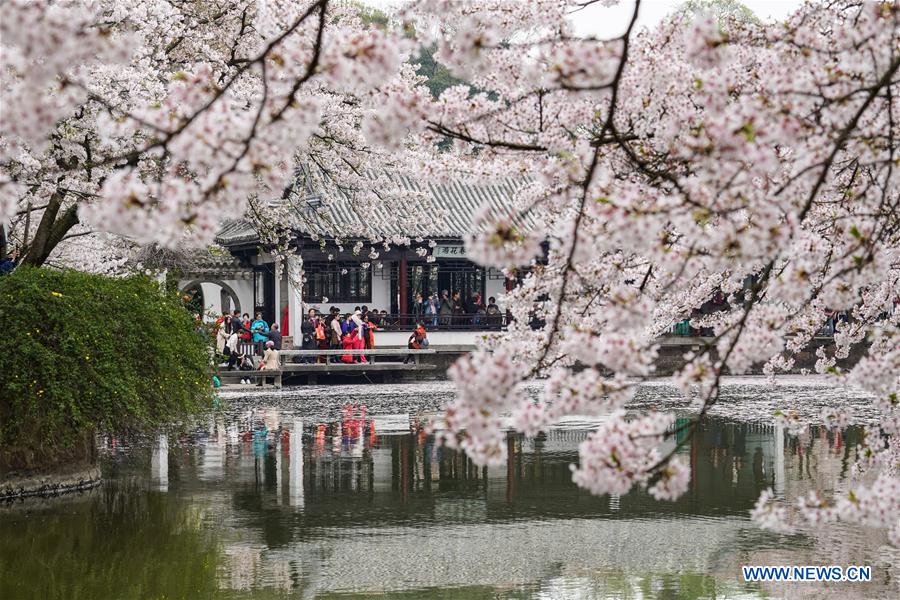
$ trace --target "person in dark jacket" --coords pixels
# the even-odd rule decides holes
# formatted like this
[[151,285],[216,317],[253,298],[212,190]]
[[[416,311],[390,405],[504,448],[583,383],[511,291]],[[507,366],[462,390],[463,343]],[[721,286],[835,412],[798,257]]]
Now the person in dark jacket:
[[450,324],[453,312],[453,305],[451,301],[447,290],[443,290],[439,303],[439,310],[441,326],[446,326]]
[[458,325],[464,323],[464,318],[467,312],[467,308],[463,299],[459,292],[454,292],[452,296],[452,307],[453,323]]
[[271,327],[270,331],[266,334],[269,340],[274,343],[274,349],[280,351],[282,350],[282,335],[279,328],[278,323],[274,323]]
[[[301,346],[303,350],[313,350],[317,349],[317,343],[315,337],[315,333],[317,322],[316,312],[315,309],[309,309],[308,314],[308,318],[301,323]],[[303,357],[302,363],[310,363],[315,362],[312,357]]]

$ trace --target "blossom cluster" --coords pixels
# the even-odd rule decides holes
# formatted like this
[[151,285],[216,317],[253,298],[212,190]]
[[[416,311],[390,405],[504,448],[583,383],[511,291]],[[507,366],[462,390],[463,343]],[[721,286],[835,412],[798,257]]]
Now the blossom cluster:
[[653,413],[628,421],[623,410],[618,410],[579,446],[580,464],[572,467],[574,482],[596,494],[626,494],[635,484],[646,486],[653,475],[657,473],[658,479],[648,490],[655,498],[672,500],[683,494],[687,489],[690,479],[690,472],[681,461],[673,459],[668,462],[667,467],[658,473],[654,470],[661,458],[658,447],[674,420],[672,415]]

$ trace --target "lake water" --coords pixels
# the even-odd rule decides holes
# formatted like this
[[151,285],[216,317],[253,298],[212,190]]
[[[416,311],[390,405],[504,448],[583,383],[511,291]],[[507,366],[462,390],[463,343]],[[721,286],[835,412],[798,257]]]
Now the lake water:
[[[789,499],[816,488],[827,492],[845,488],[861,426],[830,432],[818,426],[795,438],[771,426],[771,407],[788,404],[814,414],[822,404],[853,404],[860,423],[874,418],[864,398],[801,378],[771,389],[760,380],[730,380],[721,405],[684,451],[693,473],[689,492],[677,502],[658,502],[642,492],[596,498],[572,484],[569,465],[577,461],[577,447],[597,420],[570,419],[537,438],[508,435],[505,465],[480,469],[458,453],[436,447],[421,427],[454,392],[449,383],[311,388],[223,397],[225,409],[180,432],[128,444],[111,437],[103,438],[103,485],[92,491],[49,500],[29,500],[0,507],[0,598],[475,598],[900,598],[898,559],[881,532],[850,527],[788,535],[765,533],[749,522],[748,511],[767,486]],[[873,582],[862,584],[747,584],[741,580],[740,565],[872,565]],[[635,405],[687,409],[686,403],[666,384],[643,387]]]

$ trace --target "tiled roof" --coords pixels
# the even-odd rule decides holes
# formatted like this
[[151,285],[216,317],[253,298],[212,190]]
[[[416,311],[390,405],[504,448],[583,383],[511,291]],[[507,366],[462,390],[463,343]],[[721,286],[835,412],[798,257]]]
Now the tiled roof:
[[[417,182],[406,176],[390,175],[389,179],[400,189],[410,191],[410,203],[379,202],[367,207],[362,215],[345,193],[335,187],[304,191],[322,197],[322,205],[305,211],[302,225],[298,228],[301,233],[323,236],[359,237],[376,236],[389,237],[395,235],[432,238],[461,238],[470,228],[473,215],[483,204],[488,204],[492,211],[501,212],[512,204],[513,194],[527,181],[509,178],[496,183],[480,185],[451,181],[445,183]],[[257,242],[259,237],[252,223],[245,219],[239,219],[225,224],[217,235],[216,241],[224,247]],[[417,211],[428,214],[426,230],[412,231],[404,218]],[[298,203],[295,196],[292,203]]]
[[252,243],[258,241],[259,237],[257,231],[249,220],[243,219],[237,219],[225,223],[216,236],[216,242],[224,246],[238,245],[246,243]]

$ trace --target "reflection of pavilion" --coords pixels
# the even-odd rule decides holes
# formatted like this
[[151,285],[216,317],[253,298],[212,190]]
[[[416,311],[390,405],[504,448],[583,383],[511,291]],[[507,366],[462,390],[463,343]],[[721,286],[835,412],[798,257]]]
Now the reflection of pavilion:
[[[392,509],[378,514],[380,523],[403,505],[402,514],[433,512],[443,491],[479,497],[486,505],[485,514],[497,519],[527,510],[556,515],[574,514],[597,516],[610,515],[609,498],[596,498],[573,485],[569,465],[578,461],[577,446],[588,434],[583,429],[555,429],[531,439],[509,435],[505,464],[489,468],[477,467],[464,454],[436,447],[432,439],[421,432],[397,435],[399,416],[369,418],[364,426],[349,430],[346,423],[314,424],[295,419],[282,423],[276,411],[268,411],[256,430],[251,428],[249,419],[238,424],[238,432],[224,422],[209,423],[209,434],[196,457],[197,478],[211,483],[222,478],[252,482],[258,491],[283,507],[303,507],[297,519],[328,523],[328,516],[338,507],[364,521],[366,512],[380,506]],[[692,469],[692,490],[676,503],[657,503],[637,491],[619,500],[617,509],[627,514],[653,512],[743,512],[751,507],[758,492],[766,487],[784,488],[785,474],[783,436],[772,427],[725,422],[702,428],[683,452]],[[374,424],[393,423],[394,432],[378,431]],[[154,465],[161,461],[155,452]]]
[[232,440],[227,434],[230,424],[211,423],[205,446],[192,456],[199,481],[228,477],[232,493],[212,499],[241,537],[225,544],[229,561],[227,587],[269,586],[314,591],[382,590],[393,581],[403,589],[451,585],[513,586],[558,574],[592,573],[611,564],[630,571],[669,572],[674,568],[701,573],[715,571],[721,555],[739,546],[745,530],[756,531],[745,518],[761,487],[777,482],[778,436],[773,428],[726,423],[702,430],[683,455],[691,463],[694,490],[676,503],[658,503],[639,491],[620,498],[595,497],[573,486],[569,464],[577,460],[577,447],[587,431],[561,428],[531,439],[509,435],[505,465],[489,468],[476,467],[462,454],[435,447],[432,439],[418,432],[409,433],[409,418],[377,418],[374,437],[369,426],[349,427],[344,423],[315,424],[291,418],[283,422],[275,411],[264,411],[265,433],[259,419],[245,418]]

